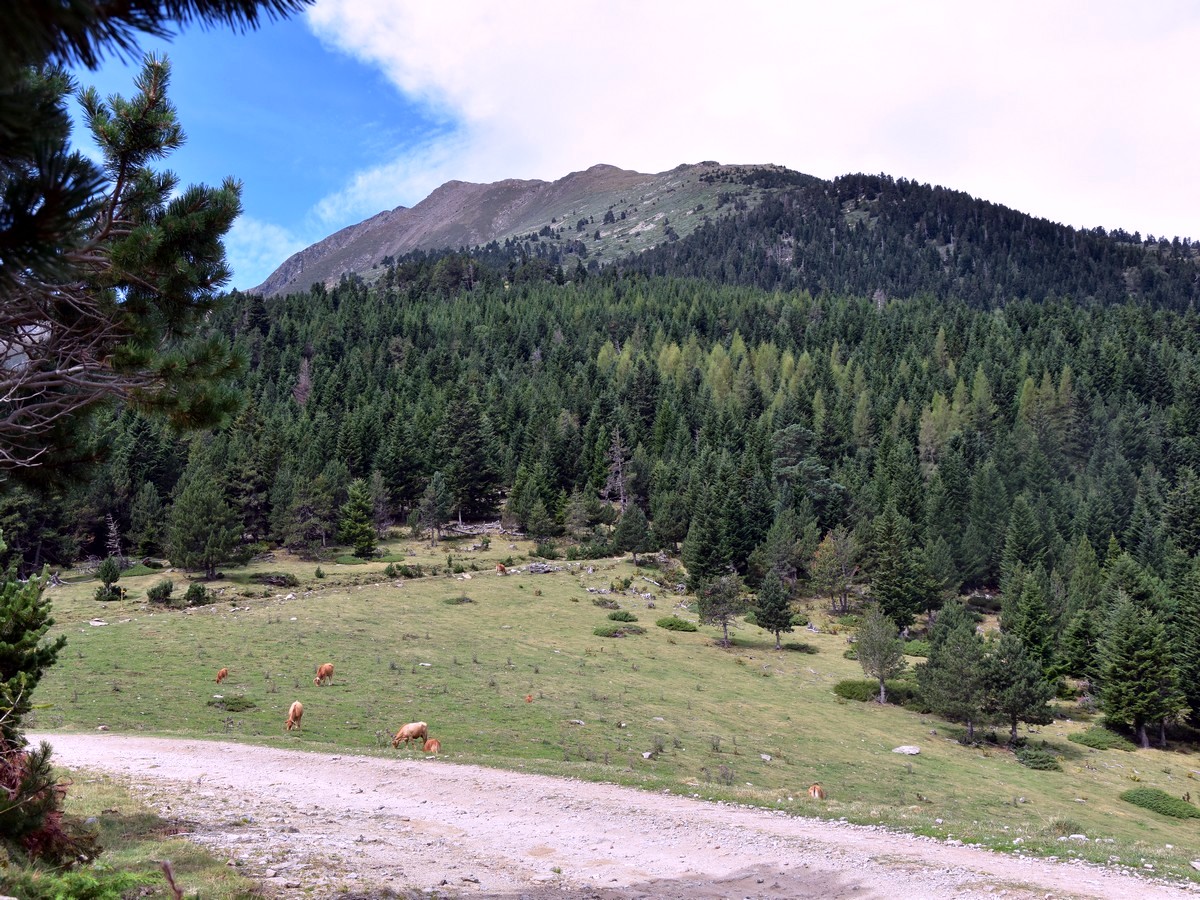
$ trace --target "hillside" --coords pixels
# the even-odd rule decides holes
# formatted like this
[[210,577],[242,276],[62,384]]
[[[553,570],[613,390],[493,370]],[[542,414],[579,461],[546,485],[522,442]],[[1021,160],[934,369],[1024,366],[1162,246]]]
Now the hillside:
[[[703,162],[656,174],[644,174],[600,164],[552,182],[510,179],[490,184],[448,181],[411,209],[400,206],[342,230],[290,257],[254,292],[275,295],[308,288],[313,283],[333,284],[345,271],[368,277],[388,261],[412,251],[469,248],[514,241],[541,242],[563,254],[604,262],[688,235],[719,209],[734,211],[727,182],[749,167]],[[757,187],[738,190],[738,208],[759,202],[766,192]]]
[[1200,300],[1198,246],[1189,240],[1070,228],[947,188],[879,175],[845,175],[829,182],[776,166],[721,165],[705,161],[651,176],[600,165],[553,182],[508,180],[484,185],[449,181],[412,209],[397,208],[340,231],[294,255],[253,292],[272,296],[306,289],[315,282],[330,287],[347,272],[373,282],[392,263],[415,251],[466,250],[500,268],[537,260],[546,279],[560,269],[571,279],[582,265],[592,273],[615,262],[622,271],[689,277],[757,287],[889,299],[931,295],[985,307],[1020,299],[1068,298],[1077,302],[1121,303],[1130,300],[1181,311]]

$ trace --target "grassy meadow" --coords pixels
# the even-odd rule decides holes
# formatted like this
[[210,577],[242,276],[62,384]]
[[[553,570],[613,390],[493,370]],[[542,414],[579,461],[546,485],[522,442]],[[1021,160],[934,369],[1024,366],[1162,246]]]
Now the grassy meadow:
[[[448,760],[563,775],[895,828],[1009,851],[1126,865],[1183,878],[1200,877],[1188,862],[1200,856],[1197,821],[1168,818],[1117,799],[1130,787],[1157,787],[1174,796],[1200,792],[1200,758],[1193,751],[1095,751],[1067,740],[1067,733],[1088,727],[1088,715],[1061,704],[1062,718],[1026,737],[1049,745],[1063,772],[1028,770],[1000,745],[961,746],[958,727],[899,707],[843,701],[831,691],[838,680],[863,677],[825,603],[813,599],[806,610],[820,632],[799,629],[784,639],[817,652],[775,651],[773,635],[739,621],[731,649],[716,645],[717,629],[672,633],[653,624],[671,613],[695,620],[658,568],[635,568],[629,558],[576,563],[553,561],[562,570],[538,575],[525,571],[530,545],[494,537],[488,550],[472,549],[471,539],[427,543],[391,541],[386,558],[440,572],[417,578],[385,578],[386,561],[321,563],[325,577],[316,577],[317,564],[286,557],[225,570],[217,603],[184,611],[147,604],[146,589],[168,576],[180,597],[188,583],[179,571],[121,577],[126,599],[106,604],[93,600],[97,580],[73,580],[51,590],[56,626],[69,643],[39,689],[35,729],[205,737],[319,751],[411,756],[420,750],[392,749],[389,738],[404,722],[425,720]],[[619,638],[596,637],[593,630],[610,622],[597,600],[612,600],[637,616],[646,633]],[[252,575],[292,573],[300,586],[281,589],[253,583]],[[306,706],[302,731],[284,732],[287,708],[296,699]],[[314,686],[314,669],[325,661],[337,667],[332,686]],[[805,791],[818,780],[829,799],[813,802]],[[918,757],[891,752],[904,743],[921,747]],[[498,561],[511,562],[519,571],[496,575]],[[224,685],[213,683],[221,666],[231,671]],[[1078,832],[1092,839],[1086,843],[1059,839]],[[448,554],[462,573],[446,575]]]

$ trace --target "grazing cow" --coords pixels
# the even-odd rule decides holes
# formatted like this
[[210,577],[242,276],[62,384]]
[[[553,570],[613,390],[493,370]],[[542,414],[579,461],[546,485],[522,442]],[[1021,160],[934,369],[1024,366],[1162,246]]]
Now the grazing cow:
[[423,748],[423,752],[427,753],[431,753],[436,756],[440,752],[441,746],[440,741],[436,739],[429,739],[424,742]]
[[404,725],[396,734],[392,743],[393,747],[397,749],[401,741],[407,745],[413,741],[418,741],[425,742],[428,738],[428,727],[426,722],[414,722]]
[[314,680],[314,685],[320,686],[324,683],[331,684],[334,673],[334,667],[332,663],[326,663],[318,666]]
[[525,697],[525,702],[528,703],[532,703],[533,699],[532,695],[528,693]]
[[811,799],[818,800],[826,800],[826,792],[823,788],[820,783],[814,783],[809,787],[808,792]]
[[304,709],[301,702],[296,701],[291,704],[286,722],[286,730],[290,732],[293,728],[300,729]]
[[222,683],[228,676],[229,672],[228,668],[224,667],[218,671],[215,681],[218,684]]
[[504,564],[500,563],[497,563],[496,568],[496,573],[499,575],[507,575],[507,570]]

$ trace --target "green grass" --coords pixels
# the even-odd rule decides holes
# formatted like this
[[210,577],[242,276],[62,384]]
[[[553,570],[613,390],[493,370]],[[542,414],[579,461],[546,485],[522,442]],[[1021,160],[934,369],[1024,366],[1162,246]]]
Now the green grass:
[[[216,858],[199,845],[173,835],[190,830],[186,810],[180,810],[181,820],[165,820],[133,797],[122,781],[107,776],[84,772],[66,772],[71,783],[66,798],[65,811],[69,816],[95,820],[102,854],[95,864],[82,867],[69,877],[74,883],[61,886],[59,892],[43,895],[49,897],[85,896],[83,886],[108,873],[129,873],[150,887],[153,893],[145,895],[134,890],[120,896],[149,896],[163,898],[171,896],[159,864],[169,859],[177,883],[188,897],[202,897],[217,900],[248,900],[259,895],[255,881],[241,875],[223,858]],[[40,896],[32,884],[10,883],[6,877],[23,878],[21,870],[0,870],[0,890],[15,893],[19,896]]]
[[[626,640],[595,636],[599,616],[588,592],[633,577],[631,592],[610,595],[635,614],[657,616],[637,593],[655,593],[657,610],[670,612],[677,599],[644,580],[627,560],[589,561],[552,574],[495,576],[495,563],[509,558],[518,566],[532,547],[497,539],[486,552],[453,547],[454,561],[472,577],[445,575],[448,546],[391,543],[383,552],[439,576],[385,580],[383,560],[353,565],[322,563],[326,578],[314,578],[314,564],[277,554],[272,562],[226,570],[213,605],[184,612],[154,608],[143,602],[95,603],[92,582],[52,588],[56,629],[70,641],[39,689],[36,729],[93,731],[101,724],[119,732],[222,739],[322,751],[394,755],[387,737],[406,721],[425,720],[450,760],[582,778],[885,826],[1013,851],[1062,855],[1057,828],[1067,821],[1098,841],[1071,847],[1077,856],[1103,863],[1154,864],[1157,873],[1193,877],[1194,826],[1148,813],[1118,799],[1132,780],[1177,796],[1198,785],[1200,759],[1191,754],[1153,750],[1129,754],[1080,747],[1067,739],[1084,725],[1061,719],[1037,733],[1064,772],[1029,770],[1001,746],[963,747],[954,726],[900,707],[844,701],[832,691],[838,681],[862,678],[858,664],[842,658],[846,634],[834,634],[825,604],[814,600],[805,612],[821,630],[805,634],[807,652],[774,651],[774,635],[738,621],[729,650],[715,645],[720,632],[704,625],[695,634],[656,628]],[[247,590],[252,575],[264,571],[293,573],[301,583],[296,588]],[[304,731],[285,733],[286,708],[297,698],[305,703]],[[216,695],[249,697],[255,706],[235,712],[207,705]],[[337,667],[332,686],[314,687],[313,670],[327,660]],[[139,594],[164,575],[184,583],[179,573],[124,579]],[[803,788],[818,780],[830,794],[821,804],[809,800]],[[901,743],[922,748],[915,758],[891,753]],[[230,679],[218,688],[212,678],[225,665]],[[665,737],[664,753],[641,757]]]

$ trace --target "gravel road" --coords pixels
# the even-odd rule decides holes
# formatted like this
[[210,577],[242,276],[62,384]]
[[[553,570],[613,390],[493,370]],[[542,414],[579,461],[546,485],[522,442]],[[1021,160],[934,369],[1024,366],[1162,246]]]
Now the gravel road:
[[204,741],[147,738],[111,734],[50,734],[28,736],[52,744],[57,765],[119,776],[164,816],[181,821],[192,839],[240,865],[274,898],[426,896],[587,900],[758,898],[1051,898],[1084,897],[1149,900],[1200,896],[1193,887],[1171,887],[1128,872],[1024,858],[885,831],[594,783],[490,769],[419,757],[392,759],[325,754]]

